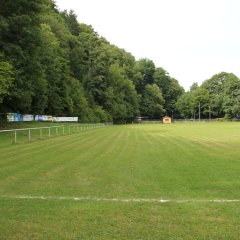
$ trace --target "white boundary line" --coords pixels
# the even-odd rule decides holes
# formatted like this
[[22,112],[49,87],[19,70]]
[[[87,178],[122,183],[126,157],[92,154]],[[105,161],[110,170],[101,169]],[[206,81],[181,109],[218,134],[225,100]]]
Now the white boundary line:
[[2,195],[4,196],[0,196],[0,199],[17,199],[22,200],[20,199],[39,200],[57,200],[78,201],[85,201],[106,202],[125,202],[130,203],[128,202],[149,203],[212,203],[231,203],[236,202],[236,203],[240,202],[240,199],[186,199],[180,200],[172,199],[144,198],[125,198],[127,199],[121,198],[109,198],[89,197],[71,197],[61,196],[57,197],[51,196],[40,196],[20,195]]

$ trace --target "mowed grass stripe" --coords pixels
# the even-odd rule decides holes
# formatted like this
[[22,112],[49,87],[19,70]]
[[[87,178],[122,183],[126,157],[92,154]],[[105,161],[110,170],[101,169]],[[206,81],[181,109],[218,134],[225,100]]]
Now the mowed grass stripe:
[[139,239],[156,239],[160,240],[171,239],[175,240],[184,239],[192,240],[199,239],[239,239],[239,223],[240,217],[238,203],[185,203],[180,205],[175,203],[167,203],[163,204],[155,203],[142,203],[134,202],[130,203],[122,202],[114,202],[66,201],[19,200],[7,200],[0,200],[0,231],[2,239],[19,239],[23,240],[34,239],[80,239],[87,240],[124,239],[128,240]]
[[102,129],[101,127],[101,129],[97,129],[86,131],[75,133],[75,134],[53,137],[49,139],[45,139],[37,141],[33,141],[24,143],[9,145],[8,146],[3,148],[1,152],[1,158],[2,156],[5,160],[6,159],[12,156],[17,153],[21,150],[21,153],[28,152],[26,153],[31,153],[35,150],[38,151],[40,147],[44,146],[46,150],[48,145],[49,149],[53,147],[58,147],[57,145],[61,146],[62,148],[63,144],[63,141],[67,141],[70,144],[77,141],[76,140],[77,136],[81,136],[78,139],[79,143],[81,144],[90,139],[92,140],[92,135],[91,131],[95,131],[94,132],[103,130]]
[[[229,194],[239,198],[239,189],[240,181],[238,172],[239,170],[239,159],[238,157],[239,151],[231,147],[230,150],[224,146],[221,151],[213,145],[208,146],[199,139],[199,142],[194,142],[187,138],[177,137],[174,136],[174,130],[180,130],[174,126],[162,128],[160,125],[154,127],[154,131],[151,131],[152,126],[146,126],[142,127],[142,138],[149,139],[144,142],[148,149],[146,152],[143,147],[141,147],[142,153],[140,154],[146,158],[142,161],[150,163],[145,168],[139,167],[144,170],[145,175],[150,174],[147,182],[142,181],[142,185],[149,184],[148,191],[162,197],[184,198],[187,195],[192,197],[203,196],[207,198],[219,196],[224,197],[228,197]],[[192,126],[192,130],[195,130],[196,125]],[[160,131],[156,131],[158,127]],[[202,134],[200,130],[198,134]],[[183,136],[186,132],[182,132]]]
[[[48,140],[16,145],[0,149],[0,238],[5,239],[135,239],[239,239],[239,233],[240,210],[239,204],[240,194],[240,151],[238,147],[239,139],[234,140],[240,133],[240,124],[180,124],[162,125],[137,125],[115,126],[67,136],[55,138]],[[212,141],[227,143],[217,147]],[[234,142],[226,142],[229,137]]]
[[[8,167],[12,167],[14,168],[16,164],[18,166],[17,167],[22,164],[32,164],[32,162],[35,162],[39,159],[35,157],[40,157],[40,159],[39,163],[45,163],[45,161],[49,161],[48,158],[44,158],[44,154],[48,154],[52,152],[55,154],[61,151],[65,151],[65,146],[69,144],[72,144],[74,140],[75,141],[73,136],[68,136],[64,137],[55,139],[52,139],[48,141],[29,143],[22,145],[16,145],[9,147],[5,149],[5,152],[1,152],[1,160],[0,164],[1,168]],[[92,139],[92,137],[89,138]]]
[[[79,149],[79,155],[82,156],[84,151],[88,153],[94,149],[98,149],[98,145],[103,143],[107,139],[106,136],[109,135],[106,131],[100,131],[100,129],[95,131],[100,133],[98,134],[91,132],[86,133],[77,135],[73,135],[60,138],[53,139],[48,142],[35,142],[30,144],[22,145],[18,145],[12,146],[12,150],[16,148],[25,150],[19,152],[18,156],[14,153],[12,156],[13,162],[9,163],[8,158],[4,158],[3,163],[4,161],[5,167],[1,165],[1,182],[0,184],[3,188],[4,178],[8,176],[10,180],[11,186],[13,183],[13,188],[15,188],[15,185],[21,186],[21,182],[28,182],[32,184],[35,181],[39,178],[45,179],[44,182],[48,182],[48,173],[51,173],[51,168],[56,173],[54,177],[58,177],[56,169],[60,168],[64,170],[64,166],[65,167],[71,163],[74,157],[78,156],[78,154],[74,155],[74,149]],[[42,181],[39,181],[39,185],[41,185]],[[102,150],[99,148],[99,152]],[[49,178],[52,175],[49,174]],[[60,178],[63,178],[65,174]],[[6,150],[9,151],[11,148]],[[52,182],[50,180],[49,184]]]
[[[158,125],[134,126],[116,126],[54,139],[47,142],[35,142],[11,147],[7,149],[23,149],[18,155],[12,154],[12,163],[3,160],[0,177],[1,193],[14,194],[21,194],[55,196],[93,196],[115,198],[125,197],[136,198],[172,198],[176,199],[197,198],[239,198],[239,166],[236,157],[236,153],[229,153],[225,147],[221,152],[227,151],[228,155],[218,155],[218,148],[212,148],[212,151],[202,143],[201,136],[205,136],[206,132],[205,128],[210,125],[193,125],[189,127],[190,131],[186,131],[186,126],[173,125],[169,126]],[[200,136],[197,143],[181,136],[188,136],[193,129],[195,136]],[[209,128],[210,137],[215,137],[216,133]]]
[[[88,194],[92,192],[96,192],[96,184],[101,188],[101,184],[108,184],[112,178],[116,179],[116,175],[113,171],[116,167],[114,163],[118,164],[117,157],[122,155],[118,153],[123,151],[119,139],[124,132],[121,129],[120,132],[116,131],[107,131],[101,132],[96,137],[96,132],[88,139],[80,135],[72,136],[71,141],[63,141],[59,139],[54,140],[50,147],[46,143],[42,143],[40,148],[37,146],[37,150],[41,149],[41,157],[37,151],[29,157],[33,159],[29,159],[24,153],[21,160],[19,158],[20,171],[9,177],[12,183],[15,182],[10,188],[9,187],[5,190],[10,192],[17,189],[20,194],[23,191],[31,194],[32,188],[38,195],[44,188],[44,192],[48,194],[62,194],[64,191],[74,195],[77,192]],[[122,139],[122,144],[126,145],[125,136]],[[60,141],[64,146],[58,149]],[[28,147],[28,151],[31,151],[31,147],[29,143]],[[118,183],[122,183],[123,178],[121,178]],[[117,186],[113,182],[112,187]],[[33,147],[36,151],[36,146]],[[47,152],[45,149],[47,146]]]
[[[58,153],[62,151],[64,152],[66,151],[64,150],[69,148],[69,146],[74,146],[74,144],[80,146],[80,144],[83,148],[84,146],[92,143],[93,141],[93,144],[97,143],[100,138],[105,137],[106,132],[102,131],[101,134],[96,134],[96,135],[89,131],[90,132],[84,132],[78,133],[71,135],[61,136],[57,138],[52,138],[48,140],[39,141],[22,144],[18,144],[10,146],[9,146],[2,151],[1,152],[1,156],[2,160],[0,163],[1,164],[9,163],[12,160],[20,160],[15,156],[18,155],[24,159],[26,158],[24,157],[34,156],[40,153],[42,154],[51,152]],[[103,129],[97,129],[93,131],[95,132],[100,131]],[[97,137],[95,139],[93,135]]]
[[[177,139],[172,136],[171,133],[168,134],[166,129],[162,129],[160,124],[157,128],[155,125],[155,131],[153,132],[150,130],[151,126],[148,126],[150,131],[144,130],[141,133],[141,137],[143,145],[139,149],[139,162],[137,163],[141,172],[139,174],[141,181],[136,182],[140,182],[139,187],[141,189],[141,193],[146,192],[145,196],[147,195],[151,195],[155,197],[161,197],[165,198],[169,197],[180,198],[184,198],[189,192],[188,186],[189,179],[186,178],[186,174],[189,174],[188,170],[190,166],[186,159],[191,158],[191,162],[195,161],[191,156],[195,156],[191,150],[186,143],[187,142],[182,143]],[[157,134],[162,131],[161,135]]]

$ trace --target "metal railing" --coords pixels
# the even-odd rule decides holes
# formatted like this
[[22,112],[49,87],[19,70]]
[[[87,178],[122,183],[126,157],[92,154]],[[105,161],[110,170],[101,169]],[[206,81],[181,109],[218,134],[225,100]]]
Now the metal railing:
[[0,146],[3,145],[15,144],[20,143],[29,142],[37,140],[49,139],[53,137],[62,136],[72,134],[102,127],[109,125],[110,124],[97,123],[95,124],[82,124],[62,125],[50,126],[46,127],[28,128],[14,129],[4,130],[0,130]]

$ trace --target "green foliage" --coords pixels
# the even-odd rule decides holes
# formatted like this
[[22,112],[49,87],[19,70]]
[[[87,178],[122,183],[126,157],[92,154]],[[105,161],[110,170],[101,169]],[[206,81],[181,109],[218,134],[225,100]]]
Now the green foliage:
[[229,74],[224,87],[224,93],[223,106],[223,110],[226,114],[226,117],[233,118],[239,118],[240,116],[240,81],[237,77],[232,74]]
[[162,95],[162,93],[159,87],[155,84],[152,85],[148,84],[147,84],[143,92],[142,102],[141,106],[143,115],[148,117],[151,119],[161,119],[165,113],[164,104],[164,99]]
[[164,106],[165,109],[167,114],[170,115],[174,112],[176,117],[178,113],[177,114],[176,103],[178,98],[183,94],[184,90],[179,84],[177,80],[173,78],[171,78],[167,72],[162,68],[157,68],[154,73],[153,79],[154,77],[154,83],[158,85],[158,86],[162,91],[163,97],[165,101]]
[[201,87],[205,89],[209,92],[210,96],[210,101],[209,103],[211,110],[212,115],[216,117],[223,117],[225,113],[223,108],[224,94],[224,88],[227,77],[230,74],[223,72],[213,76],[208,80],[204,82],[203,83]]
[[42,0],[35,1],[31,0],[27,1],[23,0],[17,2],[8,0],[5,0],[0,3],[1,12],[4,28],[1,33],[1,51],[3,52],[6,59],[13,67],[13,75],[14,81],[8,97],[3,100],[3,109],[15,111],[28,112],[32,111],[32,99],[35,94],[34,89],[37,84],[42,82],[43,73],[39,61],[38,54],[38,50],[40,42],[39,28],[41,11],[42,11],[42,4],[46,3]]
[[13,81],[13,74],[12,70],[13,68],[11,64],[3,60],[2,59],[0,54],[0,103],[2,103],[4,97],[5,97],[10,94],[9,90],[12,85]]
[[71,33],[73,35],[78,36],[80,32],[80,28],[79,24],[77,20],[77,17],[73,10],[70,10],[68,13],[66,10],[61,13],[61,15],[62,15],[64,19],[68,29]]
[[143,92],[146,85],[148,84],[152,84],[153,82],[153,77],[155,70],[155,65],[152,60],[146,59],[141,59],[136,63],[135,70],[134,82],[136,86],[136,90],[140,93],[142,93]]
[[3,0],[0,3],[0,51],[1,55],[0,70],[0,108],[2,112],[19,112],[24,113],[62,115],[67,116],[77,115],[83,121],[98,122],[108,120],[116,122],[130,122],[138,115],[145,115],[151,118],[158,118],[165,114],[176,117],[194,118],[198,116],[199,104],[202,117],[217,117],[240,118],[239,80],[235,75],[223,72],[215,75],[200,86],[195,83],[191,86],[190,92],[185,93],[178,81],[170,76],[164,68],[156,67],[152,60],[144,58],[137,61],[130,53],[111,44],[105,39],[99,36],[92,27],[83,23],[79,24],[76,15],[73,10],[60,12],[52,0],[21,0],[17,1]]
[[176,111],[176,100],[182,93],[182,89],[176,80],[171,78],[163,69],[157,70],[152,60],[142,58],[138,62],[130,53],[111,44],[105,39],[97,34],[92,27],[83,23],[79,25],[76,15],[73,10],[60,12],[57,9],[54,2],[50,0],[22,0],[15,2],[8,0],[3,0],[0,4],[0,45],[4,58],[0,66],[5,75],[1,80],[0,107],[3,112],[15,112],[67,116],[77,115],[84,122],[113,121],[117,123],[130,122],[137,116],[146,114],[151,118],[160,117],[164,112]]
[[190,90],[190,92],[192,92],[196,90],[197,88],[198,90],[198,86],[199,87],[197,82],[195,82],[191,85]]
[[210,98],[209,93],[206,89],[198,87],[198,86],[194,84],[190,89],[190,91],[184,94],[179,98],[177,103],[177,107],[182,117],[187,118],[191,118],[195,119],[197,115],[198,118],[199,116],[199,109],[200,111],[201,117],[210,112]]
[[112,84],[106,88],[105,97],[104,95],[105,100],[104,107],[109,111],[113,118],[114,122],[124,122],[128,120],[132,120],[138,112],[137,108],[138,110],[137,94],[134,87],[132,82],[128,79],[124,73],[124,70],[117,64],[112,64],[109,69],[109,82]]
[[176,104],[177,109],[179,112],[181,117],[184,118],[194,118],[195,116],[195,112],[192,93],[190,92],[186,92],[188,93],[183,94],[178,100]]
[[[200,107],[200,111],[201,113],[205,113],[209,112],[209,92],[202,88],[197,88],[197,89],[193,91],[193,100],[192,98],[194,110],[195,112],[199,111],[199,107]],[[199,112],[198,113],[199,115]]]
[[67,80],[67,79],[62,80],[63,77],[69,77],[64,75],[64,71],[67,66],[66,59],[65,61],[64,54],[60,46],[60,42],[52,30],[51,26],[45,24],[41,24],[40,32],[41,36],[41,51],[42,49],[41,58],[41,63],[43,67],[46,81],[47,83],[47,87],[45,95],[47,99],[47,104],[44,110],[49,114],[60,114],[62,113],[67,102],[69,103],[67,98],[64,100],[65,94],[67,94],[67,90],[64,84]]
[[205,81],[199,88],[195,82],[191,87],[189,92],[185,93],[182,97],[178,98],[177,107],[182,117],[190,117],[194,118],[196,113],[198,115],[199,107],[199,103],[202,117],[209,118],[220,118],[224,117],[229,118],[240,118],[240,79],[231,73],[222,72],[215,75],[211,78]]

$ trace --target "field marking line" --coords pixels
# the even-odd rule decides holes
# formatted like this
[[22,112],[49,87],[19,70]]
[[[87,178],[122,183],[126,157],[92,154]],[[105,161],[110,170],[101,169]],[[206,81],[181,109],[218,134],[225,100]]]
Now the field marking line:
[[127,202],[152,203],[212,203],[227,203],[240,202],[240,199],[185,199],[179,200],[175,199],[149,198],[125,198],[127,199],[121,198],[110,198],[90,197],[77,197],[55,196],[41,196],[21,195],[2,195],[1,197],[0,195],[0,199],[17,199],[22,200],[20,199],[35,200],[57,200],[78,201],[86,201],[107,202]]

